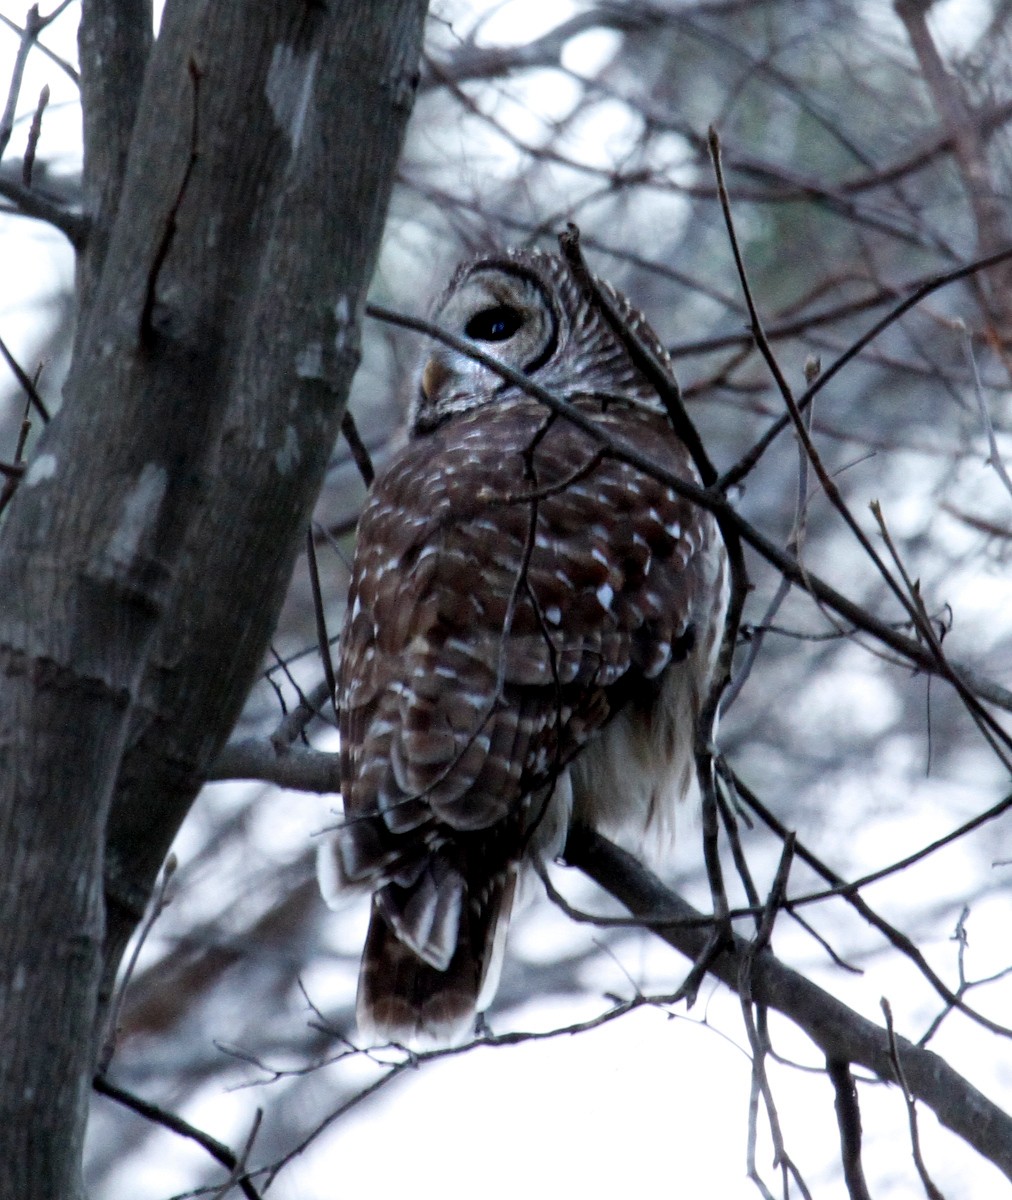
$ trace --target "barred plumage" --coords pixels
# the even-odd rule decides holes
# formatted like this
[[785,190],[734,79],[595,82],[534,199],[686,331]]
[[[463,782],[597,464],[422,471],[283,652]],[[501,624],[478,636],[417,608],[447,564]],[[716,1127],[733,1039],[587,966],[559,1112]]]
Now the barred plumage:
[[[712,518],[664,485],[607,453],[590,436],[462,354],[432,345],[412,414],[412,438],[376,481],[362,516],[341,648],[338,687],[345,824],[320,854],[325,895],[356,884],[373,890],[373,911],[360,978],[358,1014],[363,1037],[404,1042],[451,1041],[465,1035],[494,992],[507,924],[523,866],[559,853],[572,819],[633,841],[666,819],[691,784],[693,724],[709,679],[726,603],[724,554]],[[697,478],[688,452],[673,432],[660,403],[598,311],[584,300],[562,259],[535,251],[510,251],[464,264],[435,308],[437,323],[469,338],[594,417],[599,426],[689,480]],[[609,294],[662,361],[667,357],[641,315],[609,288]]]

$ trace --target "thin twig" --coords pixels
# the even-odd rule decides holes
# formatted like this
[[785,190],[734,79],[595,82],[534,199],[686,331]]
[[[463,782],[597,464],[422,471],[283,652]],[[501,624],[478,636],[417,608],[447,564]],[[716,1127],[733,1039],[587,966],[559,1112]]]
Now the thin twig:
[[972,372],[974,392],[978,408],[988,441],[989,453],[986,463],[994,469],[1006,490],[1012,496],[1012,480],[1004,464],[1003,458],[997,444],[993,425],[984,395],[971,336],[965,324],[961,324],[961,335],[966,356]]
[[50,421],[50,414],[34,383],[13,356],[4,341],[0,337],[0,353],[17,379],[19,384],[26,394],[37,411],[45,422]]
[[48,83],[42,87],[29,130],[22,166],[22,181],[26,188],[31,188],[33,171],[38,144],[41,135],[42,117],[50,98],[50,89]]
[[263,1119],[263,1109],[258,1107],[255,1111],[251,1126],[242,1150],[238,1156],[235,1167],[231,1171],[230,1176],[220,1187],[212,1193],[211,1200],[222,1200],[233,1187],[241,1184],[242,1179],[247,1176],[247,1167],[248,1159]]
[[929,1200],[945,1200],[943,1195],[930,1178],[921,1151],[915,1100],[910,1091],[898,1050],[891,1008],[888,1000],[884,996],[880,1003],[885,1018],[891,1058],[907,1111],[912,1153],[917,1171]]
[[30,50],[43,26],[37,4],[32,4],[27,13],[26,18],[13,68],[5,107],[0,119],[0,158],[1,160],[12,135],[17,105],[23,79],[24,70]]
[[306,532],[306,550],[318,646],[331,701],[336,710],[336,680],[327,625],[312,527]]
[[[549,899],[568,917],[575,922],[602,928],[629,928],[636,929],[664,925],[670,922],[670,915],[662,913],[655,916],[648,914],[638,914],[634,917],[624,916],[608,916],[591,913],[576,907],[556,888],[549,875],[544,863],[535,859],[532,864],[542,883]],[[704,927],[713,926],[713,918],[707,916],[694,923]]]
[[[750,627],[753,631],[748,643],[748,648],[739,667],[735,672],[722,699],[721,706],[722,715],[726,715],[735,702],[753,670],[765,639],[766,633],[772,630],[772,622],[789,594],[792,586],[791,582],[786,576],[781,576],[776,590],[761,618],[756,624]],[[834,631],[834,637],[839,636],[839,631]]]
[[719,850],[719,835],[718,806],[712,772],[706,770],[706,762],[701,768],[697,760],[697,774],[706,771],[706,778],[699,780],[703,785],[702,802],[702,833],[704,862],[717,926],[730,931],[730,907],[725,888]]
[[[761,619],[757,624],[743,659],[731,680],[721,702],[721,713],[726,714],[734,703],[751,673],[762,649],[766,634],[789,593],[792,585],[786,577],[781,576],[776,590]],[[808,499],[808,480],[810,463],[803,446],[798,442],[798,473],[793,530],[786,548],[800,558],[803,543]],[[804,412],[805,427],[811,432],[814,406],[810,405]],[[811,384],[817,376],[817,370],[810,376],[806,368],[806,379]]]
[[0,177],[0,196],[9,200],[16,208],[14,215],[45,222],[65,235],[74,249],[80,249],[84,246],[91,223],[85,215],[68,210],[64,205],[46,197],[37,189],[28,187],[11,179]]
[[[746,894],[749,904],[755,911],[754,918],[757,929],[762,919],[763,907],[749,867],[739,834],[738,823],[733,804],[728,801],[723,787],[715,786],[714,791],[718,809],[731,850],[735,867]],[[721,778],[720,782],[726,786],[726,781]]]
[[156,887],[149,902],[147,913],[137,935],[125,970],[111,1002],[106,1029],[106,1037],[98,1061],[98,1074],[104,1077],[114,1056],[119,1029],[119,1017],[126,994],[142,949],[157,920],[170,902],[167,893],[178,864],[175,853],[169,853]]
[[[989,268],[1012,259],[1012,245],[991,254],[983,256],[950,271],[934,275],[915,288],[844,351],[797,400],[798,411],[804,411],[814,398],[842,369],[883,332],[929,295],[955,282],[961,281]],[[790,416],[784,415],[775,420],[765,434],[718,480],[718,486],[722,491],[740,482],[751,472],[770,446],[790,424]]]
[[[402,1056],[395,1062],[379,1062],[388,1069],[386,1073],[341,1104],[314,1127],[298,1144],[268,1166],[254,1173],[263,1176],[265,1189],[271,1186],[282,1169],[299,1156],[324,1132],[349,1112],[408,1071],[415,1071],[431,1062],[467,1054],[480,1047],[500,1048],[532,1042],[548,1041],[579,1034],[611,1023],[632,1011],[643,1008],[666,1007],[675,1002],[674,996],[650,996],[638,994],[586,1020],[546,1031],[514,1031],[498,1035],[486,1032],[459,1046],[414,1053],[393,1043],[390,1048]],[[359,1049],[360,1054],[374,1057],[374,1053]]]
[[298,707],[284,715],[270,736],[270,741],[276,748],[289,747],[303,735],[307,727],[314,718],[323,717],[323,707],[332,695],[329,682],[325,679],[320,681],[301,698]]
[[[15,450],[12,466],[15,470],[5,478],[3,486],[0,490],[0,515],[12,499],[25,469],[23,458],[27,441],[31,428],[30,414],[31,410],[31,397],[26,397],[23,417]],[[36,377],[36,383],[41,371],[41,365]]]
[[735,227],[721,164],[719,136],[712,127],[709,136],[710,150],[727,234],[749,316],[753,338],[775,382],[788,410],[788,415],[805,454],[815,470],[823,489],[859,542],[864,552],[872,561],[900,603],[910,610],[910,602],[906,593],[898,584],[850,512],[832,478],[824,466],[808,431],[808,427],[787,380],[765,335],[751,289]]
[[367,488],[372,486],[375,476],[375,472],[368,449],[360,435],[352,413],[346,408],[342,417],[341,428],[342,433],[351,453],[353,459]]
[[757,1060],[753,1054],[748,1107],[746,1155],[746,1164],[747,1176],[757,1189],[763,1200],[776,1200],[759,1173],[757,1162],[758,1127],[759,1107],[762,1096],[762,1078],[757,1068]]
[[663,404],[675,433],[687,447],[704,486],[712,486],[718,475],[694,426],[685,409],[677,382],[669,366],[660,360],[653,350],[631,325],[590,271],[580,249],[580,230],[571,221],[559,238],[560,248],[574,278],[590,305],[600,311],[611,330],[619,339],[631,360],[657,394]]
[[[957,960],[958,985],[956,995],[961,997],[973,986],[967,980],[965,968],[965,956],[968,944],[968,940],[965,926],[971,910],[968,906],[964,906],[957,921],[953,939],[958,943]],[[918,1046],[926,1046],[934,1036],[947,1016],[954,1010],[952,1004],[946,1004],[942,1011],[934,1018],[925,1032],[918,1040]],[[1012,968],[1008,968],[989,978],[978,982],[990,982],[1008,973]]]

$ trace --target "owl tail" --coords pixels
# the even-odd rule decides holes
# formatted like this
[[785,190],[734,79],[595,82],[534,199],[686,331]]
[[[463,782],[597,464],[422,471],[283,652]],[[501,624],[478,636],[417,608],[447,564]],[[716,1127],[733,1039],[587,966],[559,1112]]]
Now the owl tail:
[[469,889],[463,878],[442,879],[434,900],[430,880],[423,879],[407,889],[390,883],[374,895],[369,929],[362,958],[357,999],[357,1019],[360,1036],[369,1044],[393,1042],[418,1050],[458,1044],[474,1031],[476,1014],[489,1004],[497,988],[516,883],[515,866],[490,881],[483,879],[480,891]]

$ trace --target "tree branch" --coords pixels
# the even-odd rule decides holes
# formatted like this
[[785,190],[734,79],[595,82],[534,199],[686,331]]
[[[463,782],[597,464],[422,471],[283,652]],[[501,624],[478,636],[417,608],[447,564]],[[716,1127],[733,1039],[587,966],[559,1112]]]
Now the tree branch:
[[[753,1001],[783,1014],[803,1030],[828,1059],[865,1066],[886,1083],[898,1082],[892,1056],[895,1051],[911,1096],[929,1106],[940,1121],[1012,1179],[1012,1118],[950,1067],[941,1057],[877,1026],[765,951],[756,957],[749,977]],[[564,855],[568,863],[579,868],[635,914],[669,912],[674,922],[698,921],[702,914],[664,886],[633,857],[595,833],[582,828],[571,831]],[[707,932],[695,924],[674,924],[667,929],[651,926],[652,932],[693,961],[704,947]],[[710,972],[737,994],[740,986],[740,966],[750,943],[736,934],[731,947],[722,951],[710,965]]]
[[341,789],[338,755],[294,745],[282,750],[272,740],[249,738],[227,744],[216,757],[205,776],[209,782],[234,779],[257,780],[276,784],[282,787],[319,794],[338,794]]

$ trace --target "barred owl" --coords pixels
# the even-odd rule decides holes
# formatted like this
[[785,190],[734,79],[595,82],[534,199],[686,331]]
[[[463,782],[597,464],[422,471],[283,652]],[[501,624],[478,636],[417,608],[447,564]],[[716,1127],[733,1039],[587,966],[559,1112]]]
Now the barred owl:
[[[320,879],[327,899],[356,884],[372,890],[372,910],[359,979],[358,1022],[363,1038],[419,1045],[459,1041],[496,990],[507,924],[523,877],[561,851],[571,822],[583,822],[629,843],[666,824],[692,783],[694,725],[711,674],[726,604],[725,556],[712,516],[600,447],[588,434],[462,353],[431,343],[410,414],[410,440],[376,479],[359,524],[338,675],[344,822],[320,854]],[[675,435],[658,398],[598,310],[584,297],[563,258],[514,249],[464,263],[435,307],[434,319],[592,416],[600,427],[690,481],[697,478],[689,452]],[[608,285],[601,285],[626,319],[666,365],[668,357],[641,315]]]

